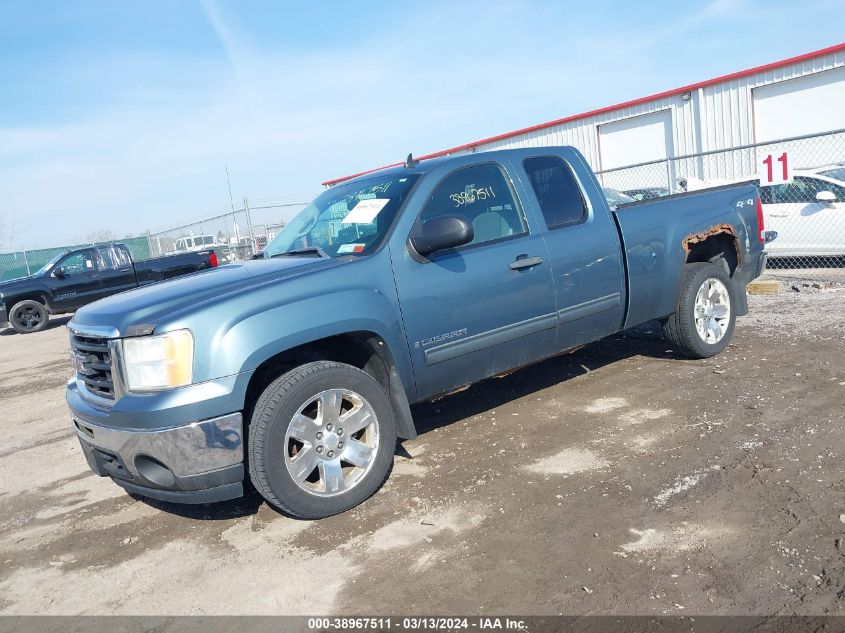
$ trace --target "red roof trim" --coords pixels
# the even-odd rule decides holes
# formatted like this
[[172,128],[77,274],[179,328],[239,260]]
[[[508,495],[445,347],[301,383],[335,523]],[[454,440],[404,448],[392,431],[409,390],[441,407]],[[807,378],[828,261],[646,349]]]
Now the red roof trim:
[[[427,160],[466,150],[478,146],[585,118],[649,102],[655,100],[688,92],[713,85],[801,62],[845,50],[845,42],[829,47],[782,60],[747,69],[636,99],[578,114],[565,117],[468,143],[418,157],[417,160]],[[322,182],[323,186],[330,186],[360,176],[403,164],[396,163]]]

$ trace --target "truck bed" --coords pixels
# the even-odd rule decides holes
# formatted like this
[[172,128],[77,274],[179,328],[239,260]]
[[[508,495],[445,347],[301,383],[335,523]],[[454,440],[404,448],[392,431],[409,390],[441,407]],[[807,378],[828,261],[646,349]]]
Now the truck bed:
[[[747,182],[677,194],[656,199],[640,201],[623,205],[612,211],[622,240],[627,275],[625,328],[630,328],[658,316],[670,315],[675,309],[689,246],[714,233],[724,233],[735,238],[738,244],[735,276],[740,280],[753,278],[756,271],[751,269],[758,260],[764,244],[755,236],[757,188],[753,183]],[[740,258],[738,253],[749,252],[750,257]]]

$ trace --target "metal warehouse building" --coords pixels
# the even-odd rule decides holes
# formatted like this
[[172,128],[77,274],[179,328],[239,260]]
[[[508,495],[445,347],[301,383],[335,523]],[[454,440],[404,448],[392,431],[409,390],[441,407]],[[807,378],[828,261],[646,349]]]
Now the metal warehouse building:
[[[518,147],[558,145],[573,145],[582,152],[607,186],[621,186],[622,173],[619,168],[646,163],[661,165],[647,174],[641,170],[637,180],[639,186],[672,186],[680,176],[694,176],[702,179],[747,177],[755,172],[757,159],[753,145],[845,129],[845,43],[828,48],[596,110],[559,119],[429,154],[422,159],[459,153]],[[818,150],[805,143],[811,150],[804,152],[799,145],[791,149],[798,167],[818,164]],[[346,180],[350,176],[325,182],[327,186]],[[691,156],[686,163],[670,159]]]

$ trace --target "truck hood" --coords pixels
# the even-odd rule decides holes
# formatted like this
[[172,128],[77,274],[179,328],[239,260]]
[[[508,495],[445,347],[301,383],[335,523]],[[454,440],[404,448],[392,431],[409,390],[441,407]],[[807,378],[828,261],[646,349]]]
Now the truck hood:
[[0,295],[7,294],[11,290],[17,290],[25,286],[31,285],[33,281],[39,279],[40,277],[33,275],[22,277],[14,279],[0,282]]
[[336,260],[292,256],[248,261],[207,270],[163,282],[153,284],[111,296],[79,309],[73,317],[71,325],[85,326],[115,330],[123,337],[131,326],[146,325],[158,325],[162,320],[209,300],[220,301],[228,295],[258,284],[277,281],[309,271],[336,265]]

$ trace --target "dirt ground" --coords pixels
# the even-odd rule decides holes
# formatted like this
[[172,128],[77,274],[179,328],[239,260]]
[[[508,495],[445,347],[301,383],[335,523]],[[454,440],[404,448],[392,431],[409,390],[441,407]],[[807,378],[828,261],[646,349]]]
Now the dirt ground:
[[740,320],[732,345],[719,357],[705,361],[682,360],[670,352],[653,327],[618,336],[415,410],[421,436],[399,448],[394,471],[385,488],[356,510],[314,523],[281,517],[254,495],[234,502],[194,508],[129,498],[119,487],[90,473],[71,428],[62,393],[70,372],[65,321],[37,335],[0,334],[0,399],[5,429],[0,458],[0,614],[684,614],[845,614],[845,289],[809,290],[752,298],[751,315]]

